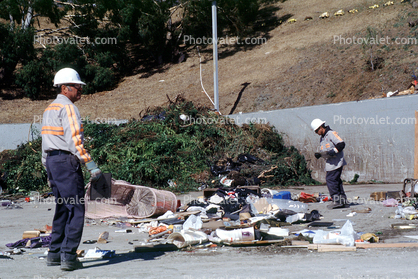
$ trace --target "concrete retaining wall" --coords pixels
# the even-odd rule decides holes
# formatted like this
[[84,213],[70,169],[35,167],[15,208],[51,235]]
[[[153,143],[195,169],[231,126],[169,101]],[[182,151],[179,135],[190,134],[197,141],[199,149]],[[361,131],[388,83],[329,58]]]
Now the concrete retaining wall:
[[310,124],[315,117],[323,120],[346,141],[345,157],[348,164],[344,169],[342,178],[347,181],[352,180],[355,174],[360,174],[359,181],[368,181],[373,180],[387,182],[401,182],[408,177],[413,177],[414,171],[415,112],[418,108],[418,95],[394,97],[343,103],[261,112],[232,115],[230,117],[234,118],[237,124],[247,123],[251,121],[268,122],[283,134],[286,145],[294,145],[306,158],[309,168],[313,170],[312,176],[319,181],[325,182],[324,163],[323,159],[316,160],[313,155],[319,146],[319,136],[312,131]]
[[40,135],[41,128],[41,124],[28,124],[25,123],[21,124],[0,124],[0,152],[7,149],[16,149],[20,145],[29,141],[31,141]]
[[[0,124],[0,152],[7,149],[16,149],[20,145],[29,141],[36,139],[40,134],[42,127],[40,123],[35,123],[31,124],[25,123],[20,124]],[[108,124],[113,124],[117,125],[128,122],[128,120],[115,120],[113,121],[109,121]]]

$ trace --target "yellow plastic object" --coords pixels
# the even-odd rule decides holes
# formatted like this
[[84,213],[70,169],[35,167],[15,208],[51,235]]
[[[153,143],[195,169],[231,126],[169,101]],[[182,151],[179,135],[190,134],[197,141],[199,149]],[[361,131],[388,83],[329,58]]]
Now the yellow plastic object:
[[335,15],[333,16],[343,16],[345,14],[343,10],[339,10],[333,14]]
[[379,236],[378,238],[375,234],[371,233],[366,233],[362,235],[361,234],[361,239],[365,241],[368,241],[372,243],[376,243],[379,242]]
[[319,17],[322,18],[328,18],[329,17],[329,13],[327,12],[322,13]]

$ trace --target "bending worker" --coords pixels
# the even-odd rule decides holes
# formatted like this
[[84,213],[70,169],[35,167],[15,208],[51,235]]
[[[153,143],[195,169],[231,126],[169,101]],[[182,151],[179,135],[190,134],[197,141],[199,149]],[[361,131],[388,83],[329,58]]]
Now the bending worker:
[[42,163],[46,167],[49,183],[55,198],[56,206],[52,226],[51,240],[47,258],[47,266],[54,266],[60,265],[62,270],[71,270],[82,268],[82,264],[77,259],[76,251],[80,243],[83,231],[85,211],[84,196],[84,182],[81,163],[85,164],[91,175],[91,181],[97,181],[102,173],[83,146],[84,140],[83,126],[79,112],[74,103],[81,98],[82,86],[86,84],[81,81],[77,72],[70,68],[64,68],[57,72],[54,78],[54,85],[57,89],[58,94],[55,100],[44,110],[42,125]]
[[311,123],[312,128],[320,137],[320,152],[315,153],[315,157],[318,159],[322,156],[326,161],[325,169],[326,173],[326,181],[329,192],[332,199],[332,204],[326,206],[330,209],[340,208],[348,206],[347,202],[347,198],[343,188],[343,184],[341,179],[341,175],[343,168],[343,166],[347,164],[344,158],[343,150],[345,146],[345,142],[341,138],[336,131],[331,130],[329,126],[325,126],[325,121],[318,119],[314,119]]

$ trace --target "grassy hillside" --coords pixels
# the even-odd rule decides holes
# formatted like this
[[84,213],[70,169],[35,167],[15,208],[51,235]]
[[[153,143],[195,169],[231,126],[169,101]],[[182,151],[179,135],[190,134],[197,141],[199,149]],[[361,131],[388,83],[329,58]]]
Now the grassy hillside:
[[[410,2],[393,1],[394,5],[384,6],[386,1],[373,0],[356,0],[347,2],[342,0],[308,1],[288,0],[282,3],[269,4],[262,8],[257,36],[268,40],[262,45],[219,45],[219,79],[220,109],[222,114],[268,110],[377,98],[381,97],[383,92],[406,89],[411,80],[411,74],[417,67],[417,51],[415,43],[401,44],[395,42],[417,37],[415,27],[409,27],[408,22],[418,19],[418,10],[412,7]],[[125,78],[115,90],[84,97],[77,104],[83,116],[104,119],[123,119],[138,118],[140,112],[149,107],[162,105],[179,94],[199,105],[213,106],[202,90],[200,74],[202,71],[202,82],[209,95],[213,95],[212,56],[211,46],[200,46],[200,53],[196,47],[189,48],[186,62],[166,66]],[[7,100],[12,92],[3,92],[2,108],[0,112],[1,123],[32,122],[35,115],[39,115],[50,101]],[[370,70],[370,45],[349,43],[349,38],[367,38],[371,36],[387,39],[387,43],[372,45],[372,54],[380,66],[374,71]],[[334,16],[334,12],[342,8],[346,13],[342,16]],[[325,19],[318,18],[324,12],[329,12],[330,17]],[[286,23],[289,18],[297,19],[295,23]],[[347,13],[352,9],[358,9],[356,14]],[[379,8],[369,9],[373,4],[378,4]],[[312,20],[305,21],[305,17],[312,17]]]

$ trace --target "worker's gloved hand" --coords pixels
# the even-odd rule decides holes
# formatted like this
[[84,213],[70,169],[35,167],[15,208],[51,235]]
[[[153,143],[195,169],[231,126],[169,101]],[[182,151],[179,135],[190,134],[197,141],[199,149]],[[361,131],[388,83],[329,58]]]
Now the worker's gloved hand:
[[87,162],[86,166],[91,175],[90,180],[92,182],[98,181],[102,174],[102,173],[100,169],[98,167],[94,161],[92,161],[88,163]]
[[314,154],[314,155],[316,159],[319,159],[321,156],[321,154],[317,152]]
[[90,181],[93,182],[98,181],[102,175],[102,173],[100,169],[98,168],[96,168],[92,170],[91,169],[90,174],[91,174]]
[[335,148],[327,152],[327,155],[331,156],[329,157],[334,157],[337,153],[335,150]]

